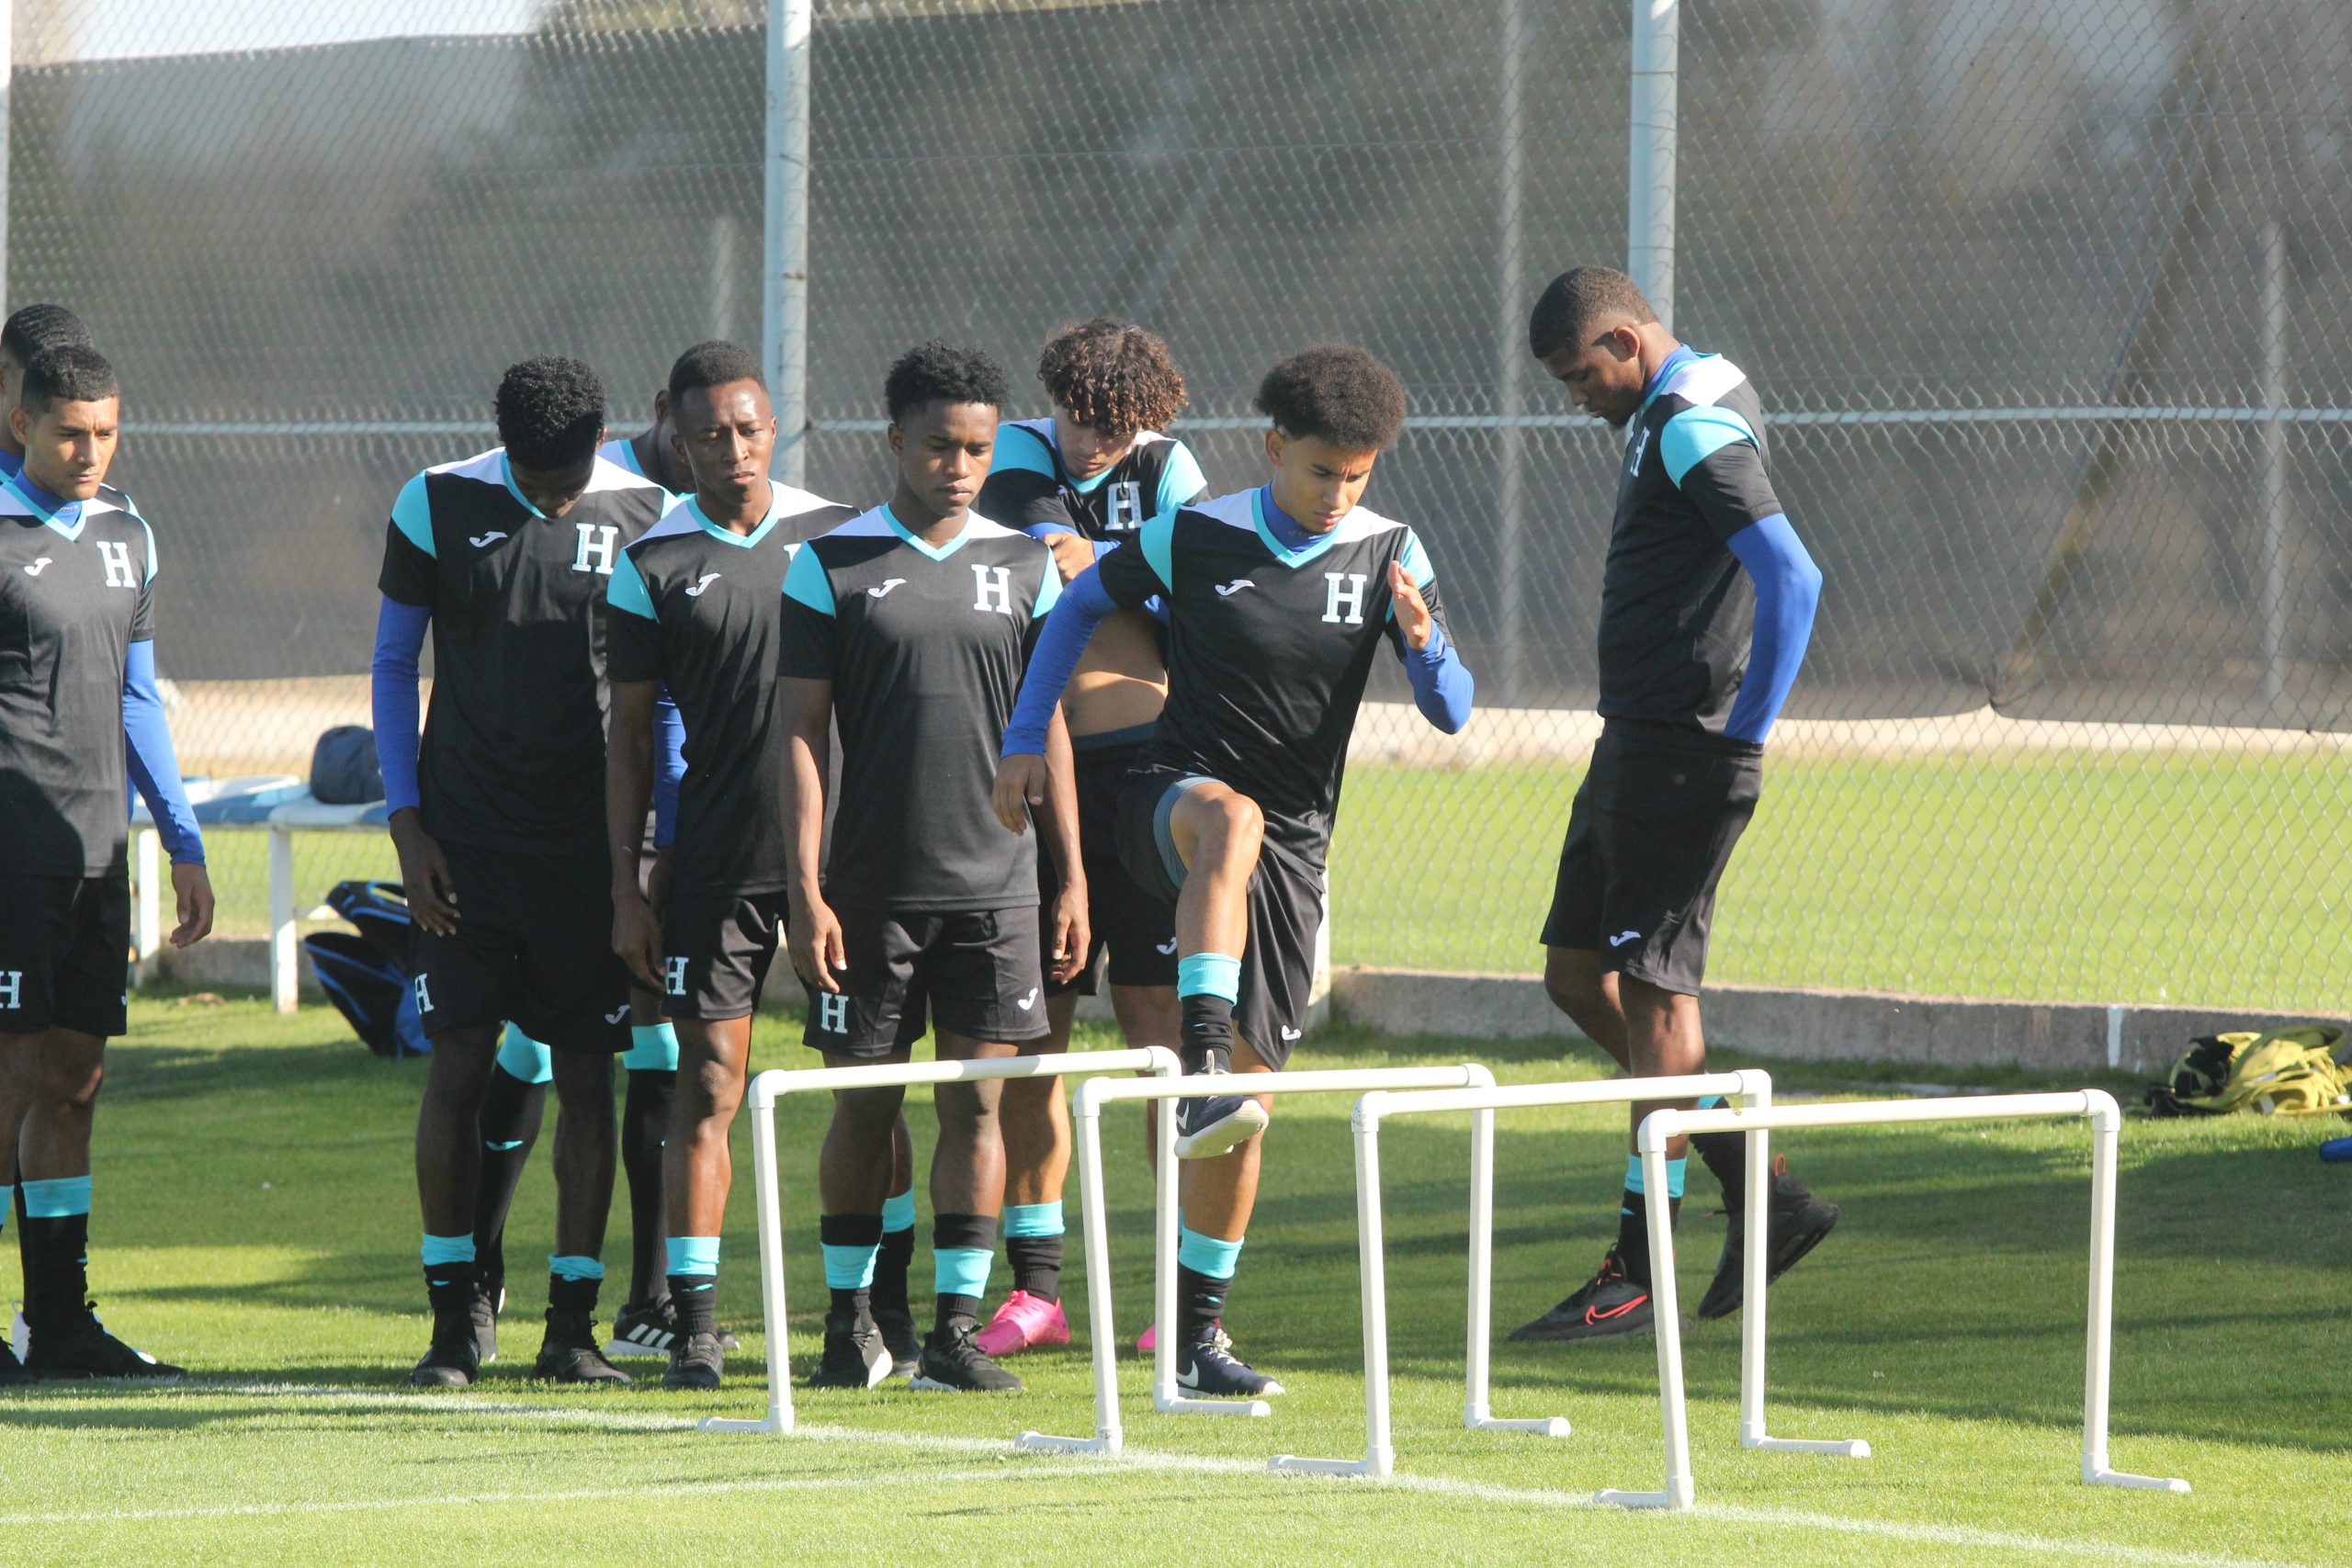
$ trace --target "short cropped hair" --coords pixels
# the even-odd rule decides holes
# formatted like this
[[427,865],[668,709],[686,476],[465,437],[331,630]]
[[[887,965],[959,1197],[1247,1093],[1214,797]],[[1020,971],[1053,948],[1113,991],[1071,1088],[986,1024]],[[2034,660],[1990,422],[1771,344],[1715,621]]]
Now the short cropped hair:
[[1407,412],[1402,387],[1395,373],[1369,352],[1356,347],[1327,344],[1307,348],[1283,360],[1266,375],[1254,399],[1255,406],[1288,436],[1320,438],[1340,448],[1357,451],[1382,451],[1396,443]]
[[1619,316],[1637,325],[1654,322],[1658,319],[1651,305],[1631,276],[1604,265],[1580,265],[1562,274],[1548,283],[1531,311],[1528,343],[1532,356],[1542,359],[1567,345],[1589,341],[1607,319]]
[[542,355],[522,361],[506,369],[495,395],[494,409],[498,435],[512,460],[534,470],[560,470],[579,465],[592,457],[601,439],[606,420],[605,391],[598,376],[586,363],[571,357]]
[[746,380],[765,385],[759,364],[753,353],[729,341],[709,340],[697,344],[682,353],[674,362],[668,376],[667,393],[670,405],[674,411],[686,392]]
[[19,367],[26,367],[44,350],[63,346],[95,347],[95,340],[84,321],[71,309],[53,303],[33,303],[19,308],[0,323],[0,352]]
[[36,419],[58,402],[95,402],[119,396],[119,381],[111,363],[95,348],[85,344],[67,344],[38,353],[26,367],[18,404]]
[[886,377],[885,398],[889,420],[898,424],[910,412],[933,402],[984,404],[1001,409],[1009,395],[1009,382],[1004,369],[985,353],[933,338],[908,351],[891,365]]
[[1102,316],[1063,328],[1044,345],[1036,373],[1055,405],[1112,441],[1123,440],[1142,430],[1159,430],[1173,420],[1188,402],[1184,379],[1162,338],[1142,327]]

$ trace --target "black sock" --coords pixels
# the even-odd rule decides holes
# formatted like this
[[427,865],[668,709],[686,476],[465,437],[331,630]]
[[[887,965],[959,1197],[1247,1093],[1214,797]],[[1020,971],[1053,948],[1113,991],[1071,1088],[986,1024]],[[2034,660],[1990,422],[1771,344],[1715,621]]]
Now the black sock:
[[1004,1240],[1005,1257],[1012,1277],[1013,1288],[1050,1302],[1058,1301],[1058,1285],[1064,1260],[1064,1235],[1010,1236]]
[[47,1218],[25,1217],[20,1234],[25,1291],[25,1314],[28,1325],[36,1336],[52,1327],[62,1328],[84,1312],[87,1299],[87,1244],[89,1215],[85,1213]]
[[621,1124],[621,1158],[628,1183],[632,1220],[632,1245],[629,1302],[647,1303],[664,1290],[662,1271],[666,1235],[663,1175],[663,1152],[676,1077],[673,1069],[629,1069]]
[[[1621,1222],[1616,1251],[1629,1280],[1646,1289],[1652,1284],[1652,1260],[1648,1240],[1646,1194],[1628,1190],[1621,1193]],[[1678,1218],[1681,1199],[1669,1198],[1669,1229]]]
[[477,1119],[481,1144],[481,1171],[473,1231],[476,1248],[476,1278],[492,1292],[503,1287],[503,1232],[507,1214],[541,1126],[548,1085],[529,1083],[495,1066]]
[[1727,1132],[1690,1135],[1689,1142],[1690,1148],[1697,1152],[1722,1189],[1725,1208],[1730,1213],[1740,1214],[1746,1196],[1746,1134]]
[[682,1340],[695,1333],[715,1333],[716,1288],[714,1279],[709,1276],[689,1276],[669,1275],[667,1284],[674,1310],[678,1335]]
[[437,1340],[446,1333],[471,1338],[473,1334],[470,1314],[477,1281],[477,1263],[469,1261],[426,1265],[423,1268],[435,1323],[435,1336]]
[[1227,1066],[1235,1039],[1232,1020],[1233,1003],[1222,997],[1203,993],[1183,996],[1180,1001],[1182,1023],[1182,1056],[1186,1073],[1197,1073],[1208,1067],[1223,1072]]
[[[933,1254],[944,1268],[951,1261],[941,1257],[952,1253],[992,1253],[996,1246],[999,1219],[994,1215],[936,1212],[933,1223]],[[977,1293],[935,1290],[933,1335],[941,1337],[977,1326],[981,1300]],[[984,1279],[985,1257],[980,1265]]]
[[554,1313],[594,1314],[602,1280],[594,1279],[571,1279],[550,1273],[548,1283],[548,1310]]
[[908,1278],[914,1244],[913,1226],[894,1231],[887,1230],[881,1234],[870,1298],[872,1311],[878,1314],[896,1314],[912,1318],[908,1291]]
[[1220,1323],[1230,1286],[1230,1279],[1217,1279],[1179,1264],[1177,1285],[1178,1342],[1186,1344],[1197,1339],[1204,1329],[1213,1328]]

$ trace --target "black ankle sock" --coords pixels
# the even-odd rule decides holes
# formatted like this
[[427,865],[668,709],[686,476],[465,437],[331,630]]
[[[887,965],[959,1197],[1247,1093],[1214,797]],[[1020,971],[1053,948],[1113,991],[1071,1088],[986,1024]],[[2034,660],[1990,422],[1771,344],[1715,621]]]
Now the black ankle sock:
[[678,1335],[682,1339],[695,1333],[715,1333],[716,1288],[714,1280],[707,1276],[687,1276],[669,1275],[667,1283],[673,1307]]
[[[997,1245],[999,1216],[944,1212],[933,1213],[933,1247],[934,1258],[953,1252],[992,1252]],[[943,1290],[935,1295],[934,1332],[943,1336],[959,1327],[968,1328],[977,1325],[980,1304],[978,1296]]]
[[548,1283],[548,1305],[551,1312],[594,1314],[600,1292],[601,1280],[594,1279],[571,1279],[550,1273]]
[[472,1261],[428,1265],[423,1269],[437,1335],[446,1327],[471,1336],[471,1305],[476,1289],[477,1265]]
[[1692,1134],[1688,1141],[1691,1149],[1697,1152],[1722,1189],[1725,1208],[1733,1213],[1739,1213],[1746,1197],[1746,1136],[1738,1133]]
[[628,1189],[632,1224],[631,1268],[628,1300],[634,1303],[649,1300],[662,1293],[666,1233],[663,1190],[663,1149],[677,1075],[670,1069],[629,1069],[622,1118],[620,1153]]
[[1064,1235],[1008,1236],[1003,1244],[1007,1261],[1014,1288],[1047,1301],[1058,1301],[1058,1286],[1064,1260]]
[[1188,1343],[1197,1338],[1204,1328],[1213,1327],[1221,1321],[1231,1280],[1216,1279],[1180,1263],[1177,1282],[1177,1331],[1180,1343]]
[[[1616,1251],[1630,1281],[1647,1289],[1652,1283],[1652,1261],[1648,1239],[1646,1194],[1627,1190],[1621,1194],[1621,1222]],[[1669,1229],[1679,1217],[1680,1199],[1669,1199]]]
[[977,1327],[980,1303],[979,1298],[965,1294],[944,1292],[936,1295],[933,1329],[935,1335],[944,1337],[959,1329],[969,1330]]
[[871,1294],[872,1310],[880,1313],[895,1313],[911,1316],[908,1290],[908,1275],[914,1247],[914,1233],[911,1225],[899,1231],[883,1231],[879,1244]]
[[872,1319],[872,1307],[869,1289],[860,1287],[852,1289],[833,1288],[829,1289],[829,1319],[844,1317],[860,1324],[870,1323]]
[[478,1117],[481,1163],[474,1224],[478,1279],[494,1285],[503,1280],[503,1233],[506,1216],[541,1127],[548,1085],[526,1082],[494,1066]]
[[47,1325],[64,1325],[84,1311],[87,1299],[87,1242],[89,1215],[85,1213],[44,1218],[28,1216],[22,1221],[21,1241],[25,1290],[25,1314],[28,1326],[38,1333]]
[[1181,1055],[1186,1073],[1197,1073],[1209,1066],[1221,1071],[1227,1066],[1235,1038],[1232,1020],[1233,1003],[1221,997],[1204,993],[1182,996],[1180,1002],[1182,1022]]

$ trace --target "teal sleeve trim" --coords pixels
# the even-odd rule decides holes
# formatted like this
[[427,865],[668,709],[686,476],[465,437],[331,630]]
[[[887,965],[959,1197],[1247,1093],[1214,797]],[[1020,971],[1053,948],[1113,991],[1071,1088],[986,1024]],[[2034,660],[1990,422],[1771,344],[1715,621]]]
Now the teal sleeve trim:
[[679,1059],[679,1044],[673,1024],[664,1022],[657,1025],[638,1025],[631,1028],[632,1046],[621,1057],[622,1065],[627,1071],[676,1071]]
[[783,585],[783,593],[819,613],[830,616],[836,615],[836,603],[830,581],[815,549],[804,545],[795,555]]
[[910,1188],[907,1192],[893,1195],[886,1199],[881,1212],[885,1234],[912,1229],[917,1216],[915,1198]]
[[1139,533],[1138,547],[1147,564],[1158,578],[1166,594],[1173,599],[1172,543],[1175,515],[1171,511],[1147,520]]
[[667,1274],[679,1277],[715,1277],[718,1271],[720,1237],[713,1236],[671,1236],[666,1241]]
[[87,1214],[91,1210],[92,1179],[87,1174],[76,1177],[23,1180],[21,1189],[27,1217],[32,1219],[67,1218]]
[[1003,1211],[1002,1234],[1006,1238],[1058,1236],[1066,1234],[1064,1204],[1059,1199],[1051,1201],[1034,1204],[1007,1204]]
[[990,472],[997,473],[1012,471],[1034,472],[1059,481],[1054,456],[1042,437],[1035,432],[1022,426],[1007,424],[1001,427],[999,437],[991,460]]
[[146,581],[152,582],[158,572],[158,558],[153,528],[134,510],[131,514],[141,524],[146,543]]
[[1712,405],[1685,409],[1668,421],[1660,434],[1660,456],[1670,480],[1679,487],[1690,470],[1716,450],[1741,441],[1755,445],[1755,434],[1745,419],[1731,410]]
[[658,619],[658,615],[642,578],[628,552],[623,549],[616,560],[607,582],[606,595],[608,605],[650,621]]
[[430,558],[436,555],[433,534],[426,474],[419,473],[406,483],[399,493],[392,510],[392,522],[411,543]]
[[505,1029],[496,1058],[498,1067],[523,1082],[535,1085],[548,1083],[552,1077],[551,1056],[548,1047],[531,1040],[510,1022]]
[[1186,1227],[1180,1232],[1179,1261],[1181,1266],[1215,1280],[1230,1280],[1236,1271],[1238,1255],[1244,1245],[1243,1239],[1227,1240],[1211,1237]]
[[1154,512],[1155,515],[1170,515],[1179,507],[1188,504],[1204,492],[1207,487],[1205,476],[1193,454],[1182,441],[1172,442],[1173,451],[1161,471]]
[[1405,546],[1400,553],[1400,561],[1417,588],[1425,591],[1435,581],[1435,572],[1427,551],[1415,533],[1408,528]]
[[1041,619],[1048,615],[1061,597],[1063,590],[1062,580],[1058,566],[1048,550],[1044,565],[1040,589],[1032,610],[1032,620]]

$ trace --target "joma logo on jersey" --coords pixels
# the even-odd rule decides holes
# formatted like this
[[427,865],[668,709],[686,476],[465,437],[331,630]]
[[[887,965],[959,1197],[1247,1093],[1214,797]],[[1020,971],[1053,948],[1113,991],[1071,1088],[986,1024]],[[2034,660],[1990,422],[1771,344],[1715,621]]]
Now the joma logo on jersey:
[[1014,615],[1011,603],[1011,568],[976,565],[972,567],[976,581],[976,599],[973,608],[977,611]]
[[1132,532],[1139,528],[1145,517],[1139,480],[1127,480],[1108,485],[1105,493],[1104,532],[1109,533]]
[[575,525],[578,536],[578,546],[571,570],[609,575],[613,572],[617,547],[617,528],[613,525],[580,522]]
[[128,542],[118,540],[100,540],[96,545],[105,570],[105,586],[136,588],[139,581],[133,568]]
[[1327,608],[1320,620],[1325,624],[1363,625],[1363,603],[1370,575],[1363,573],[1345,573],[1333,571],[1325,573],[1328,587]]

